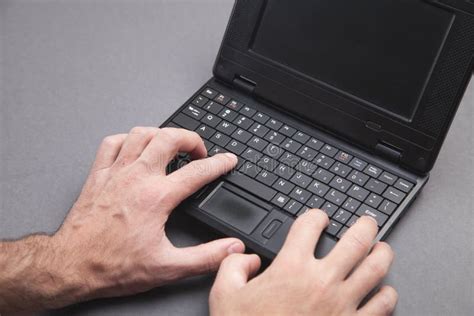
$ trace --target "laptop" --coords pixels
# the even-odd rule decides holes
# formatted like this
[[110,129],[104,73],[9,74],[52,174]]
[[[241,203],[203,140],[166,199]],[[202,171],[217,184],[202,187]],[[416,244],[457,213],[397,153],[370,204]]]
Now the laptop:
[[[239,238],[256,253],[271,259],[279,252],[290,228],[296,218],[310,208],[320,208],[330,217],[330,222],[315,251],[316,257],[324,256],[360,216],[367,215],[375,218],[379,227],[378,239],[383,241],[408,209],[425,185],[472,74],[474,62],[474,1],[468,0],[236,0],[213,71],[213,77],[206,83],[161,126],[182,128],[197,132],[202,138],[210,156],[227,151],[238,155],[239,161],[235,170],[203,188],[179,206],[190,215],[222,234]],[[170,172],[188,162],[188,157],[181,153],[170,166]]]

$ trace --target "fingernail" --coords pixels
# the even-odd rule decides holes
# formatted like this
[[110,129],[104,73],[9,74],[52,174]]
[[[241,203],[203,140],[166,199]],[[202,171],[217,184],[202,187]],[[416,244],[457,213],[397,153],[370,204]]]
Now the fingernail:
[[227,248],[227,250],[228,254],[239,253],[243,253],[245,249],[244,245],[242,243],[236,242]]
[[362,218],[368,218],[374,222],[374,223],[378,225],[378,224],[375,218],[374,218],[371,216],[365,215],[360,218],[364,217]]
[[226,156],[236,161],[237,161],[237,156],[235,154],[231,153],[225,153]]

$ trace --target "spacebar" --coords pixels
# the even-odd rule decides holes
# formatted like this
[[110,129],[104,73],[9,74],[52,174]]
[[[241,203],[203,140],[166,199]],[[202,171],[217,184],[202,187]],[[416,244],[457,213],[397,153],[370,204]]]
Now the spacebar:
[[262,198],[267,201],[271,201],[271,199],[275,196],[277,192],[273,189],[264,185],[241,173],[237,172],[232,172],[234,173],[229,174],[224,177],[225,180],[241,188]]

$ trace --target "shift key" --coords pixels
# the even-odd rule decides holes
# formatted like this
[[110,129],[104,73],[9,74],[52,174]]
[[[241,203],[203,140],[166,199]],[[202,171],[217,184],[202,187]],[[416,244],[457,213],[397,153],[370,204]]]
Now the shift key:
[[393,187],[389,187],[385,192],[383,195],[386,198],[397,204],[400,204],[403,200],[405,198],[406,194],[401,191],[394,188]]

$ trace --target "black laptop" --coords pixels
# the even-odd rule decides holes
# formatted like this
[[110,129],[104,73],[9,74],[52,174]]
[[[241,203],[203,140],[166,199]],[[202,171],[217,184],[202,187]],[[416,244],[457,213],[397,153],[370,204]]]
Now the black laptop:
[[[421,191],[427,180],[472,74],[474,62],[474,0],[237,0],[213,70],[214,76],[162,125],[183,128],[197,132],[203,139],[210,156],[224,152],[234,152],[240,159],[234,171],[202,189],[179,206],[186,212],[223,234],[240,238],[247,246],[265,257],[272,258],[278,253],[294,220],[309,208],[321,208],[332,219],[316,250],[316,257],[325,255],[360,216],[372,216],[379,225],[378,239],[384,239]],[[169,168],[174,169],[186,162],[187,156],[181,155]]]

